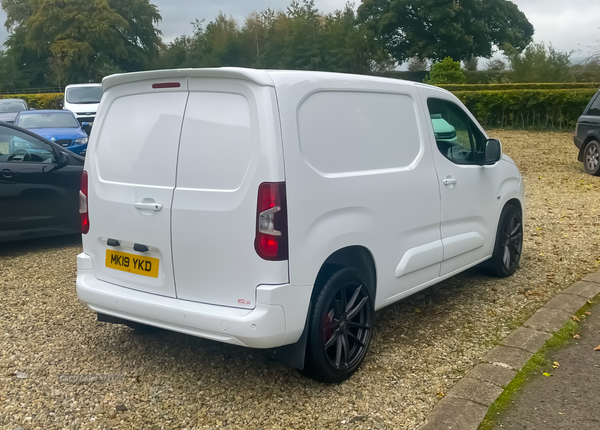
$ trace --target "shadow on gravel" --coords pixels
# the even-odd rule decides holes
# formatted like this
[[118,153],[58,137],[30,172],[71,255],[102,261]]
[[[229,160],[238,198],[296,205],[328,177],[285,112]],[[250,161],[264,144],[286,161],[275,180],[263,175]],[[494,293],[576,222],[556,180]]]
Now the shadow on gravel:
[[12,242],[0,243],[0,257],[9,256],[16,256],[32,252],[37,252],[52,249],[57,249],[74,246],[81,245],[81,234],[76,234],[74,235],[58,236],[52,237],[33,239]]

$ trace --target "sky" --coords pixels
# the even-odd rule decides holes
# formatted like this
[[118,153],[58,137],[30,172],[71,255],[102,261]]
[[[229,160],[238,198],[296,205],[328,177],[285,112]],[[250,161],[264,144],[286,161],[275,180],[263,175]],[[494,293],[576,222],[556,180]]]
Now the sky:
[[[557,49],[562,51],[579,50],[571,58],[576,61],[583,59],[589,55],[591,48],[600,44],[600,0],[514,0],[535,27],[534,41],[550,43]],[[260,11],[270,7],[277,10],[286,8],[291,0],[150,0],[158,7],[163,19],[159,26],[163,33],[163,38],[167,43],[182,34],[191,34],[192,30],[191,22],[196,19],[212,20],[220,11],[235,18],[241,23],[246,15],[254,11]],[[347,0],[314,0],[319,11],[326,13],[343,8]],[[0,43],[3,43],[7,35],[6,29],[2,26],[0,30]],[[4,22],[6,18],[4,11],[0,10],[0,23]],[[357,6],[361,0],[355,0]]]

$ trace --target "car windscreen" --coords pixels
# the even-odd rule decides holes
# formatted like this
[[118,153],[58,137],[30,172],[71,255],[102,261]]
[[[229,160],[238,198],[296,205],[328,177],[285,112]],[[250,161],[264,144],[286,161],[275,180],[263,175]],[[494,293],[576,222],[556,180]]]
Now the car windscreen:
[[26,106],[23,102],[19,101],[9,100],[3,100],[5,101],[0,100],[0,114],[3,113],[17,113],[28,109],[27,108]]
[[74,104],[96,104],[100,102],[103,93],[102,86],[91,86],[89,87],[76,87],[67,89],[66,96],[66,102]]
[[16,125],[27,129],[38,128],[78,128],[80,123],[73,117],[71,113],[31,113],[29,114],[22,114],[18,117]]

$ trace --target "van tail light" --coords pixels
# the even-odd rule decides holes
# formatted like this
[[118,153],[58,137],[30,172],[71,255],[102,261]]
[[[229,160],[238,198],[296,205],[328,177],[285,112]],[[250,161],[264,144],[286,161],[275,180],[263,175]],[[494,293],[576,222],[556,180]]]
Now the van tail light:
[[88,201],[88,176],[87,171],[83,170],[81,180],[81,185],[79,195],[79,211],[81,219],[81,230],[82,234],[86,234],[89,232],[90,222],[89,224]]
[[257,223],[255,245],[255,249],[259,256],[265,260],[278,261],[288,260],[288,235],[287,214],[286,187],[284,182],[278,183],[262,183],[259,187],[258,194],[257,217]]

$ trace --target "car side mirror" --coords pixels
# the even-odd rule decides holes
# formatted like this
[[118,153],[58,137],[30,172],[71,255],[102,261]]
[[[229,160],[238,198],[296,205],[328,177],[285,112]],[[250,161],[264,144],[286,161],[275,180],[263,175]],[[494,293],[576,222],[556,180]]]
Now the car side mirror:
[[69,156],[64,152],[60,151],[58,154],[58,167],[61,168],[67,166],[69,163]]
[[501,159],[502,155],[502,151],[501,142],[497,139],[490,139],[485,143],[485,147],[483,153],[483,165],[491,165],[497,163]]

